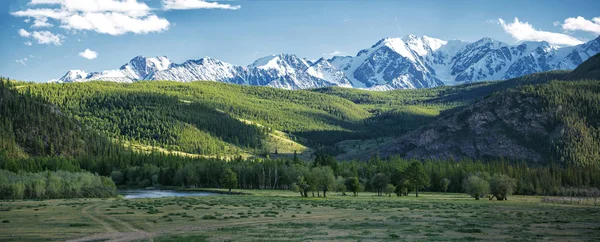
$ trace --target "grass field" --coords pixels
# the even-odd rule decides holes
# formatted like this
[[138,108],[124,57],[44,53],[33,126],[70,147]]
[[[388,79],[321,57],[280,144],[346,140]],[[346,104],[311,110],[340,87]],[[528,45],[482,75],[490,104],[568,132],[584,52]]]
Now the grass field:
[[600,241],[600,207],[586,206],[541,204],[540,197],[522,196],[513,196],[507,201],[474,200],[463,194],[422,193],[419,197],[377,197],[370,193],[362,193],[358,197],[344,196],[332,192],[328,198],[302,198],[296,193],[284,191],[251,191],[252,195],[225,195],[201,197],[147,199],[81,199],[34,201],[0,201],[0,241],[12,241],[71,240],[76,241],[229,241],[297,241],[304,240],[373,241],[388,240],[392,241],[485,240],[520,241],[525,240]]

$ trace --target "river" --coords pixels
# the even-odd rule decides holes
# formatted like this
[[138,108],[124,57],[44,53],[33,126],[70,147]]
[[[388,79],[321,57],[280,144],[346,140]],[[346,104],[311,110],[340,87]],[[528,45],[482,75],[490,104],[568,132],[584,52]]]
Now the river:
[[218,196],[223,194],[207,192],[182,191],[170,190],[155,190],[133,189],[129,189],[125,190],[119,190],[119,194],[123,196],[123,197],[127,199],[148,198],[176,197],[204,196]]

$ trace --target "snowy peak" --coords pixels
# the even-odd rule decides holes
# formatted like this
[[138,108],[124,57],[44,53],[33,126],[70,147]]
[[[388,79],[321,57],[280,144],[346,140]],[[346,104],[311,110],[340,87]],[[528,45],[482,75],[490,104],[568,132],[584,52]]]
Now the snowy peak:
[[352,87],[352,85],[346,76],[344,72],[340,70],[329,61],[323,58],[321,58],[313,63],[307,70],[307,73],[312,76],[319,79],[325,80],[333,85],[337,86],[346,87]]
[[310,66],[307,60],[299,58],[295,55],[291,54],[281,54],[277,55],[273,55],[264,57],[257,60],[252,64],[247,67],[251,68],[255,68],[263,70],[269,70],[274,71],[280,75],[280,76],[291,75],[295,74],[298,71],[304,71]]
[[207,57],[195,60],[189,60],[180,65],[174,65],[177,66],[184,66],[195,65],[211,67],[213,67],[232,66],[231,64],[215,59],[208,57]]
[[165,70],[171,67],[172,63],[166,56],[152,58],[140,56],[137,56],[128,63],[122,66],[120,70],[124,72],[124,74],[132,79],[139,80],[143,80],[151,74],[155,72]]
[[382,48],[386,48],[412,61],[415,61],[415,55],[401,38],[385,38],[376,43],[371,49],[366,49],[360,52],[359,52],[358,56],[365,55],[370,55],[377,51],[381,51]]
[[77,82],[80,80],[84,80],[88,75],[85,71],[81,70],[69,70],[64,76],[59,79],[55,82],[61,83],[64,82]]
[[430,54],[439,49],[443,46],[449,42],[434,38],[426,36],[418,37],[414,35],[408,35],[402,38],[402,39],[410,49],[417,53],[418,55],[423,56]]

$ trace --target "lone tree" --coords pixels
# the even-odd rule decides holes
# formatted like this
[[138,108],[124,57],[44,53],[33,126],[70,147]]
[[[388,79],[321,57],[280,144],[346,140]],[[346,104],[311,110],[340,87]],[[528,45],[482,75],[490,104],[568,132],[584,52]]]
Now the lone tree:
[[443,178],[440,183],[440,186],[445,193],[447,193],[448,188],[451,182],[448,178]]
[[347,188],[345,184],[345,180],[341,177],[337,177],[335,183],[335,190],[338,192],[342,193],[342,196],[346,196],[346,194]]
[[110,176],[113,181],[116,185],[120,185],[124,183],[124,176],[122,172],[120,171],[112,171],[110,174]]
[[387,175],[383,173],[377,173],[371,180],[371,185],[376,191],[378,195],[378,196],[382,196],[384,190],[389,183],[389,179]]
[[221,183],[223,187],[228,189],[231,194],[231,189],[236,188],[238,184],[238,181],[237,174],[234,172],[229,168],[227,168],[223,173],[221,177]]
[[411,188],[410,181],[406,179],[403,180],[397,184],[396,188],[396,192],[397,196],[408,196],[408,194],[410,191],[410,186]]
[[358,192],[362,191],[363,187],[361,183],[359,181],[357,177],[350,177],[345,180],[345,183],[347,190],[353,192],[354,196],[358,196]]
[[309,185],[306,181],[304,177],[305,176],[299,176],[295,184],[296,191],[300,192],[302,198],[303,197],[308,197],[307,193],[309,189],[310,186]]
[[293,159],[293,164],[300,164],[301,162],[299,158],[296,150],[294,150]]
[[464,188],[465,192],[473,197],[477,200],[478,200],[486,195],[490,192],[490,187],[489,183],[485,180],[477,176],[473,175],[469,177],[464,181]]
[[387,185],[384,190],[384,193],[388,195],[389,198],[393,192],[396,190],[396,186],[395,186],[391,184],[387,184]]
[[315,172],[318,190],[319,189],[323,191],[323,197],[327,197],[326,196],[327,191],[332,190],[334,189],[335,183],[335,178],[332,167],[327,166],[320,166],[322,167],[317,167],[313,168],[314,173]]
[[513,194],[514,190],[516,187],[516,183],[515,179],[503,174],[496,174],[491,178],[490,185],[492,196],[491,198],[490,196],[490,200],[494,198],[495,196],[497,200],[507,200],[507,196]]
[[307,190],[312,192],[312,197],[315,197],[315,191],[317,191],[318,193],[319,178],[317,173],[315,169],[313,168],[314,169],[307,170],[305,174],[304,173],[304,178],[308,186]]
[[418,197],[418,190],[429,186],[429,178],[424,169],[421,162],[417,161],[415,161],[406,169],[404,177],[409,182],[413,189],[415,189],[416,193],[416,197]]

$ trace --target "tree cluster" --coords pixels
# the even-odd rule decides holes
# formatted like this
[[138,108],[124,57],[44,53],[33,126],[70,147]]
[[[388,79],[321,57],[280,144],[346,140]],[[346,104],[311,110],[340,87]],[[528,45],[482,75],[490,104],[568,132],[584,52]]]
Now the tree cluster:
[[96,175],[86,172],[67,172],[63,171],[53,172],[49,171],[36,173],[28,173],[24,172],[16,173],[4,170],[0,170],[0,199],[49,199],[72,198],[101,198],[114,197],[118,195],[116,187],[113,181],[106,177]]

